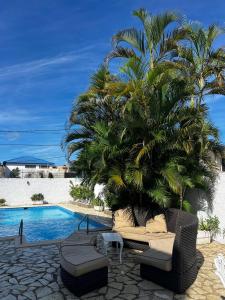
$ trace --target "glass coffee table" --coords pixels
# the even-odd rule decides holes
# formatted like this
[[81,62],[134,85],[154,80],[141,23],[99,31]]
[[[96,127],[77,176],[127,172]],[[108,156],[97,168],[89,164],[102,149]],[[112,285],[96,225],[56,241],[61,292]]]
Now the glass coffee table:
[[122,257],[123,245],[123,240],[120,234],[116,233],[101,233],[102,239],[103,239],[104,249],[105,255],[107,255],[108,247],[112,242],[116,242],[117,249],[118,249],[118,245],[120,245],[120,263],[122,263]]

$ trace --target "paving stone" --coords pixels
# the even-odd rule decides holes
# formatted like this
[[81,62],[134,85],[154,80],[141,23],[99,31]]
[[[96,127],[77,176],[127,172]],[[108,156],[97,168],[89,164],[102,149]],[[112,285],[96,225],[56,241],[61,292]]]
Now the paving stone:
[[122,290],[123,286],[123,284],[121,283],[116,282],[112,282],[108,284],[108,286],[119,290]]
[[106,296],[105,294],[106,299],[116,299],[114,298],[120,294],[120,291],[114,288],[110,288],[109,286]]
[[39,281],[42,285],[46,286],[48,283],[49,282],[45,279],[39,279]]
[[54,292],[60,291],[59,290],[59,285],[55,282],[53,282],[48,285]]
[[18,284],[18,281],[14,278],[10,278],[9,281],[9,283],[14,284]]
[[1,300],[17,300],[17,298],[13,295],[8,295],[5,297],[1,298]]
[[123,294],[125,295],[121,295],[122,300],[123,299],[130,300],[137,299],[137,296],[136,295],[128,294]]
[[160,291],[155,291],[154,294],[156,296],[163,300],[165,299],[166,300],[173,300],[174,296],[173,298],[173,292],[167,290],[164,290]]
[[135,295],[139,294],[139,290],[137,286],[135,285],[126,285],[124,288],[123,293],[128,294],[135,294]]
[[52,281],[53,279],[53,275],[51,274],[47,274],[43,276],[43,279],[46,279],[48,281]]
[[52,268],[48,268],[47,271],[49,273],[54,273],[56,269],[51,267]]
[[36,298],[35,294],[33,293],[35,292],[30,291],[26,291],[25,293],[24,291],[24,297],[25,295],[28,299],[32,300],[35,300]]
[[36,280],[34,277],[30,277],[29,275],[29,277],[25,279],[20,281],[20,284],[24,285],[28,285],[32,283]]
[[107,290],[107,287],[103,287],[101,288],[97,291],[101,294],[106,294]]
[[139,283],[138,282],[138,287],[144,290],[157,290],[164,289],[164,288],[150,281],[144,280],[142,281]]
[[39,299],[43,300],[64,300],[64,296],[60,293],[55,293],[48,295]]
[[17,299],[20,300],[26,300],[27,298],[21,295],[19,295]]
[[33,283],[29,284],[29,286],[34,287],[40,287],[43,285],[41,283],[36,281],[37,282],[31,282]]
[[51,294],[52,292],[52,290],[48,287],[39,287],[41,288],[37,288],[37,290],[35,292],[37,297],[40,298]]
[[0,289],[6,288],[6,287],[10,286],[10,283],[7,281],[4,281],[0,282]]

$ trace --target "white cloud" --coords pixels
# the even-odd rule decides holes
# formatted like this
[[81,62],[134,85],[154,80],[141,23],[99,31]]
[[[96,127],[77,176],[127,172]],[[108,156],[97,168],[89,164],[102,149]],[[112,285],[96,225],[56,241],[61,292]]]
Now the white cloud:
[[[0,79],[9,79],[27,74],[31,75],[41,73],[47,70],[56,66],[62,65],[69,64],[72,62],[74,63],[83,59],[90,58],[90,55],[93,50],[96,46],[97,45],[93,45],[85,47],[84,47],[76,51],[69,52],[65,53],[52,57],[47,57],[40,59],[13,65],[8,66],[0,68]],[[89,67],[90,62],[87,62],[87,63]]]

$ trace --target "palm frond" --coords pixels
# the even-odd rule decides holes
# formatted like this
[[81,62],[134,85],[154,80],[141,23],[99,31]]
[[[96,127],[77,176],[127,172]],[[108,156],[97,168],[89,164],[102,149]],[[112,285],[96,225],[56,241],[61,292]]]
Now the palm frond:
[[111,60],[115,58],[138,58],[136,54],[133,49],[129,48],[121,47],[122,46],[117,46],[106,56],[105,61],[106,66],[109,62]]
[[131,29],[127,29],[119,31],[117,34],[113,36],[112,41],[112,42],[115,48],[118,44],[122,42],[128,43],[128,44],[133,46],[136,50],[140,51],[140,53],[145,54],[145,43],[144,34],[142,31],[138,31],[138,30],[134,28],[129,28]]

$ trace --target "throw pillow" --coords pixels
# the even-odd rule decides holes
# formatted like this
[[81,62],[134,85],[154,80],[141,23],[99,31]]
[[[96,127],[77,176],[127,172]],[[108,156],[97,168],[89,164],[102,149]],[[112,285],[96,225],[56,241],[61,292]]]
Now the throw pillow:
[[126,227],[134,227],[135,225],[135,223],[131,208],[127,207],[129,208],[121,209],[117,210],[114,215],[114,226],[115,228]]
[[159,214],[161,215],[157,215],[153,218],[149,219],[146,223],[146,232],[153,233],[160,233],[167,232],[167,226],[165,216],[164,214]]

